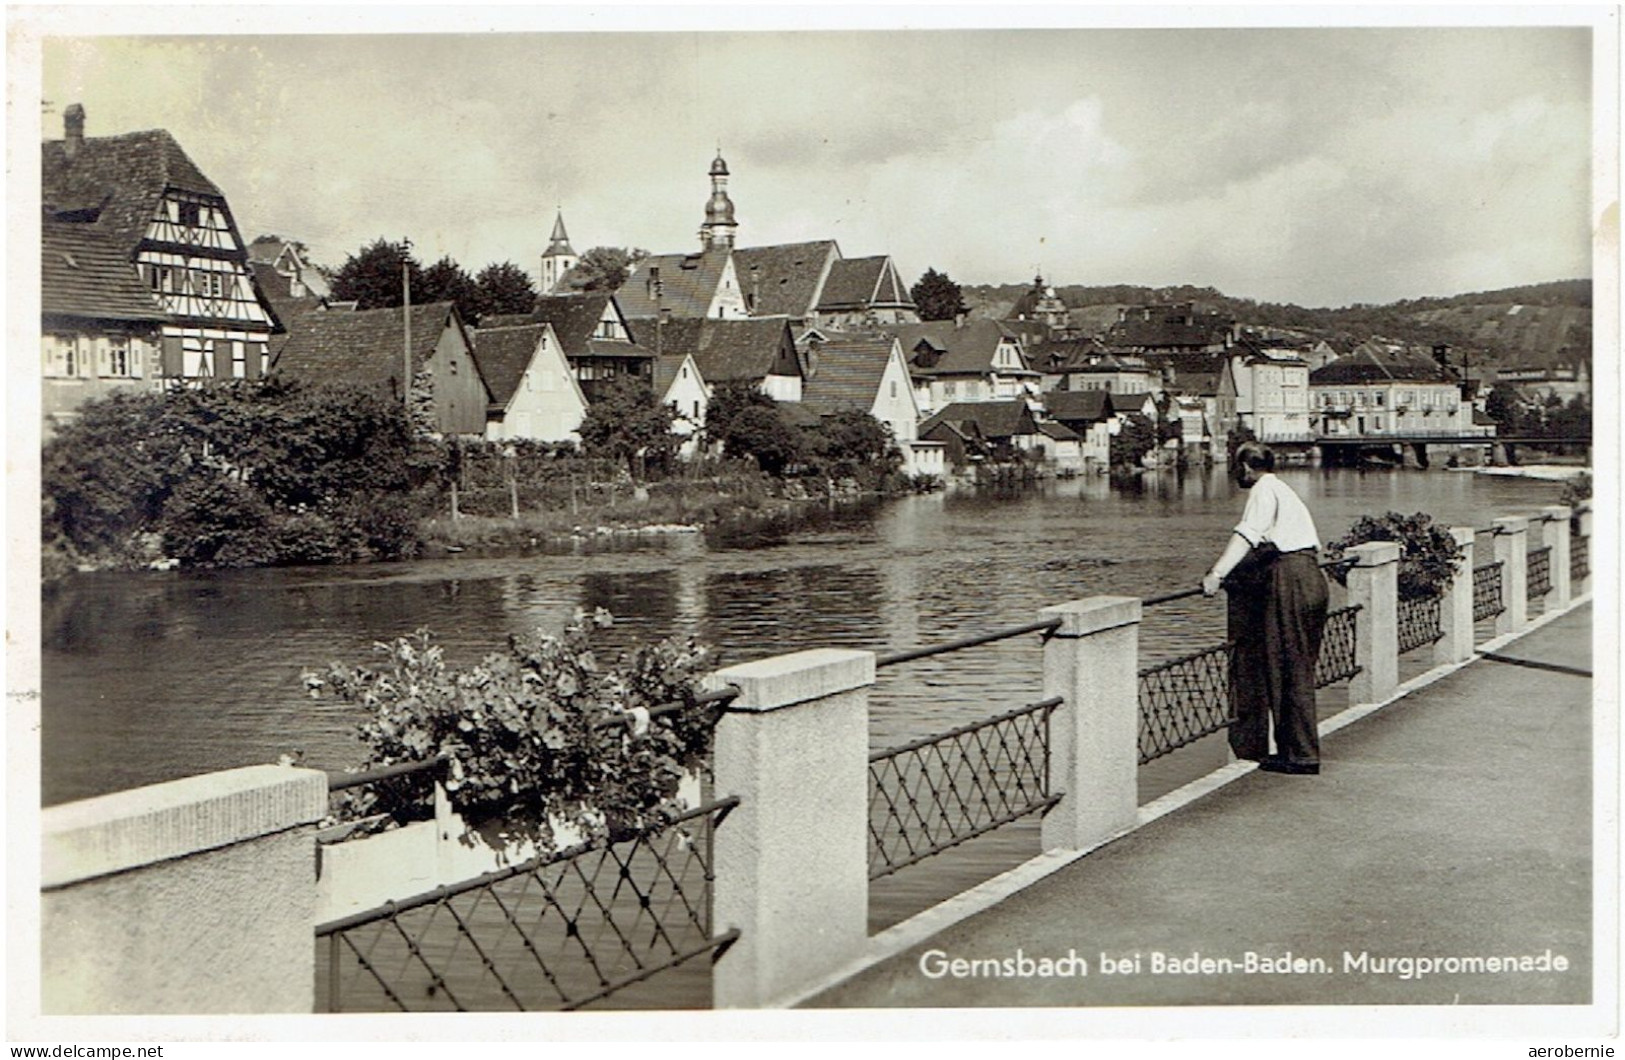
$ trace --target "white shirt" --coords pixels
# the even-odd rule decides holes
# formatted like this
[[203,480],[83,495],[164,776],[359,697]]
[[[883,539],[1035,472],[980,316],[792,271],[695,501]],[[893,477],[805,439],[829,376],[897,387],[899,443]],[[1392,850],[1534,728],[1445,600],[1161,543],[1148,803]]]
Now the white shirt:
[[1264,473],[1251,488],[1241,521],[1234,531],[1255,547],[1267,540],[1283,553],[1319,548],[1318,534],[1308,509],[1294,491],[1272,473]]

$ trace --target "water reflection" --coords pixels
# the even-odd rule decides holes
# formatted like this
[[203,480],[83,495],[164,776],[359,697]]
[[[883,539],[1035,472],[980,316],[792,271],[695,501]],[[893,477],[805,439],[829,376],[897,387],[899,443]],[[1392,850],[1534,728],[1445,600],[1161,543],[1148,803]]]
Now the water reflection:
[[[602,643],[613,651],[677,633],[697,633],[731,663],[809,647],[837,645],[889,651],[1031,620],[1044,605],[1096,594],[1152,595],[1195,585],[1239,515],[1243,497],[1221,474],[1146,475],[1131,489],[1091,476],[995,494],[964,491],[833,508],[815,502],[793,517],[737,521],[704,535],[589,539],[514,555],[465,555],[367,567],[85,577],[42,597],[42,795],[47,804],[219,768],[268,761],[299,747],[313,765],[339,768],[358,759],[352,708],[304,696],[299,672],[336,660],[366,663],[376,642],[431,628],[454,665],[468,665],[524,629],[557,630],[577,607],[605,607],[618,617]],[[872,736],[879,746],[1041,698],[1036,635],[884,671],[874,698]],[[1336,536],[1363,512],[1427,510],[1448,524],[1483,526],[1492,515],[1528,513],[1559,498],[1559,485],[1446,472],[1404,473],[1302,468],[1282,474],[1310,503],[1324,537]],[[1198,597],[1147,610],[1141,633],[1143,664],[1222,638],[1222,607]]]

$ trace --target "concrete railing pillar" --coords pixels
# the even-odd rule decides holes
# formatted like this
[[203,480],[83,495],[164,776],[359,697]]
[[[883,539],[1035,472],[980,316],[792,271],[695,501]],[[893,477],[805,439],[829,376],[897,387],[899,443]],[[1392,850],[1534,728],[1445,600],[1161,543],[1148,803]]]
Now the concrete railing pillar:
[[1436,665],[1454,664],[1472,659],[1474,649],[1474,596],[1475,532],[1472,528],[1452,527],[1450,532],[1462,551],[1455,574],[1440,600],[1440,622],[1443,635],[1434,645],[1433,660]]
[[1503,611],[1496,619],[1495,631],[1498,636],[1522,631],[1527,623],[1527,539],[1528,519],[1524,517],[1501,517],[1493,521],[1496,531],[1494,550],[1495,559],[1502,564],[1501,578]]
[[313,1011],[316,889],[315,823],[327,813],[327,777],[320,771],[265,765],[206,774],[48,808],[42,811],[41,1006],[46,1014],[307,1013]]
[[868,691],[876,678],[873,652],[817,648],[719,670],[714,678],[742,690],[717,725],[714,744],[714,787],[719,797],[740,796],[741,802],[717,828],[714,838],[713,928],[718,933],[737,927],[741,937],[718,957],[713,968],[713,1003],[716,1008],[769,1007],[861,955],[868,933]]
[[1567,608],[1572,598],[1570,563],[1571,556],[1570,529],[1571,508],[1561,505],[1545,506],[1541,511],[1545,519],[1542,531],[1542,545],[1550,548],[1549,559],[1550,564],[1549,589],[1543,600],[1543,606],[1546,613]]
[[1593,536],[1593,520],[1592,502],[1584,499],[1575,509],[1575,524],[1572,528],[1580,537],[1584,538],[1587,549],[1586,574],[1577,581],[1571,579],[1571,599],[1590,594],[1592,583],[1591,568],[1597,558]]
[[1391,695],[1398,685],[1398,614],[1397,581],[1401,549],[1395,542],[1368,542],[1348,548],[1346,555],[1355,561],[1347,576],[1348,602],[1361,606],[1356,615],[1356,638],[1355,661],[1360,671],[1350,680],[1349,705],[1379,703]]
[[1141,600],[1131,597],[1099,596],[1044,608],[1039,615],[1060,617],[1061,623],[1046,642],[1044,657],[1044,698],[1063,697],[1050,720],[1050,783],[1063,797],[1044,817],[1041,828],[1042,849],[1086,849],[1129,831],[1137,823],[1138,709],[1138,631],[1142,609]]

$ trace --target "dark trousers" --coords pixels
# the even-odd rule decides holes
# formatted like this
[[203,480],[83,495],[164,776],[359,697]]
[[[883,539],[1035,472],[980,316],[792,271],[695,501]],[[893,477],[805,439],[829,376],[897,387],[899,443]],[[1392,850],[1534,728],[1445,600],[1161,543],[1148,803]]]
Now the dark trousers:
[[1230,662],[1230,692],[1234,718],[1229,731],[1230,745],[1238,758],[1261,760],[1268,752],[1268,731],[1273,717],[1277,755],[1298,762],[1319,762],[1315,672],[1328,610],[1328,588],[1313,551],[1284,554],[1268,564],[1249,585],[1232,587],[1227,592],[1229,637],[1233,644]]

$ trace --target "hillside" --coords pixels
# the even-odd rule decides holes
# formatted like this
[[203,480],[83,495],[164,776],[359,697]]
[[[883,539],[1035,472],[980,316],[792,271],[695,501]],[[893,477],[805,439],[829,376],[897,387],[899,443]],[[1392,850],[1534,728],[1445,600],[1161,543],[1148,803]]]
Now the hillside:
[[[1110,326],[1122,306],[1188,301],[1232,316],[1245,325],[1285,329],[1324,339],[1342,351],[1376,334],[1425,346],[1445,341],[1476,364],[1498,364],[1590,350],[1592,281],[1568,280],[1550,283],[1444,297],[1412,299],[1381,306],[1359,305],[1330,309],[1271,303],[1229,297],[1212,288],[1185,286],[1158,288],[1124,285],[1102,287],[1060,286],[1056,293],[1069,308],[1075,325],[1096,334]],[[1002,319],[1028,288],[1027,284],[964,287],[963,295],[973,315]]]

